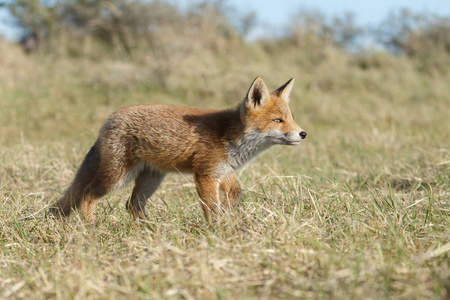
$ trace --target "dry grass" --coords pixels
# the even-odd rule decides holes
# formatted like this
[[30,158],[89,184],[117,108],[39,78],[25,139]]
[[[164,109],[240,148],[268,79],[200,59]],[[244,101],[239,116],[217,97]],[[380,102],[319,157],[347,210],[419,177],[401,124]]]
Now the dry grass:
[[[151,299],[322,298],[391,298],[444,299],[450,295],[450,173],[449,74],[420,74],[412,61],[382,55],[374,67],[364,58],[351,57],[331,49],[324,49],[316,58],[287,49],[282,53],[270,53],[256,45],[245,55],[210,57],[205,62],[196,56],[198,66],[185,82],[186,70],[166,74],[168,86],[162,88],[153,80],[151,66],[104,61],[98,62],[40,57],[26,57],[9,45],[1,44],[0,91],[0,202],[0,298],[104,299],[109,298]],[[216,228],[208,228],[203,220],[191,178],[176,174],[169,176],[148,205],[149,222],[145,227],[132,224],[123,206],[131,187],[103,199],[98,210],[99,224],[94,228],[81,222],[77,215],[63,223],[47,216],[47,206],[61,195],[108,114],[124,104],[160,102],[205,107],[229,107],[240,101],[255,75],[261,75],[272,89],[292,76],[296,76],[292,105],[297,121],[308,133],[308,139],[298,147],[279,147],[269,151],[237,175],[244,189],[242,205],[221,218]]]

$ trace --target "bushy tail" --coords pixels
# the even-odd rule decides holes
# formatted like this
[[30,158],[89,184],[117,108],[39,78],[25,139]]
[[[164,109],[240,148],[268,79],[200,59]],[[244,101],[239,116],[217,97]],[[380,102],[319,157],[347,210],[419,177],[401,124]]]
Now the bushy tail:
[[65,192],[61,199],[50,208],[50,212],[55,215],[69,216],[73,209],[78,209],[84,200],[84,198],[89,196],[94,180],[97,174],[100,162],[99,149],[98,150],[97,142],[86,155],[76,175],[74,180],[70,186]]

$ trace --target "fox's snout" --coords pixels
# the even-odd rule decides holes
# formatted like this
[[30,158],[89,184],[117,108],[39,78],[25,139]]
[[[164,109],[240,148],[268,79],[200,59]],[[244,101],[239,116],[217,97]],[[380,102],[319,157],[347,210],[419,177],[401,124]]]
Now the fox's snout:
[[303,131],[301,131],[300,133],[300,137],[302,138],[303,141],[306,137],[307,135],[307,132]]

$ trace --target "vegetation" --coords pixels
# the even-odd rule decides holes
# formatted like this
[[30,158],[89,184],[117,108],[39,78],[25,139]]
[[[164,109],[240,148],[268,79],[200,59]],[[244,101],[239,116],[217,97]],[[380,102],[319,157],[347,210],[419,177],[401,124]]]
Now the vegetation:
[[[450,122],[450,74],[444,66],[449,59],[448,49],[436,47],[433,55],[366,51],[350,54],[333,38],[333,42],[317,33],[313,43],[302,44],[301,33],[251,43],[246,41],[242,30],[225,15],[227,11],[200,5],[190,13],[172,14],[173,20],[160,19],[151,35],[136,36],[127,51],[120,42],[109,44],[93,35],[86,35],[86,45],[56,33],[49,40],[62,40],[59,50],[46,46],[27,56],[18,46],[0,42],[0,202],[0,298],[98,299],[123,298],[137,299],[296,298],[371,299],[388,298],[445,299],[450,296]],[[123,207],[132,187],[106,197],[98,205],[98,224],[94,227],[81,221],[77,213],[64,223],[47,215],[47,206],[61,196],[108,115],[121,106],[139,103],[164,103],[213,108],[228,108],[242,100],[251,82],[259,74],[272,89],[292,77],[296,77],[291,104],[296,120],[309,134],[305,142],[296,147],[278,147],[268,151],[238,174],[244,192],[241,206],[222,216],[214,228],[209,228],[203,219],[192,178],[181,174],[171,174],[147,205],[148,222],[142,226],[134,225]],[[156,1],[149,4],[164,7],[166,2]]]

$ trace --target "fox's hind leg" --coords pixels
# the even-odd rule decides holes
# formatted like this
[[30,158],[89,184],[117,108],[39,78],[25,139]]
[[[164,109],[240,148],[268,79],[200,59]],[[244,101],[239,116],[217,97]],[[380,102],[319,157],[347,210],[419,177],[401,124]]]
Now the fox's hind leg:
[[85,219],[94,222],[95,220],[94,210],[98,199],[105,195],[116,187],[117,187],[123,176],[123,168],[118,160],[104,160],[100,159],[100,152],[97,142],[90,150],[83,161],[71,185],[57,203],[53,204],[50,210],[51,213],[65,217],[69,215],[75,209],[79,209]]
[[118,174],[118,171],[114,177],[113,172],[109,171],[109,176],[105,176],[102,172],[98,172],[91,185],[85,188],[84,192],[79,204],[79,208],[83,218],[91,222],[95,223],[95,211],[96,205],[99,199],[107,194],[111,191],[114,190],[121,178]]
[[98,143],[96,143],[86,155],[72,183],[61,198],[54,204],[50,208],[50,212],[55,215],[59,215],[64,217],[70,215],[73,209],[81,209],[84,216],[88,219],[93,220],[93,210],[95,206],[95,202],[94,199],[100,197],[105,194],[104,189],[95,185],[95,181],[98,181],[99,174],[99,170],[101,166]]
[[236,205],[239,203],[241,194],[242,192],[238,182],[237,181],[234,175],[235,174],[230,174],[221,181],[220,186],[220,187],[224,194],[225,200],[221,203],[225,207],[231,207]]
[[135,185],[131,197],[128,201],[126,205],[127,210],[129,211],[135,221],[146,218],[145,209],[146,204],[147,200],[157,189],[165,178],[166,173],[156,170],[155,170],[150,167],[146,166],[136,178],[135,181]]

